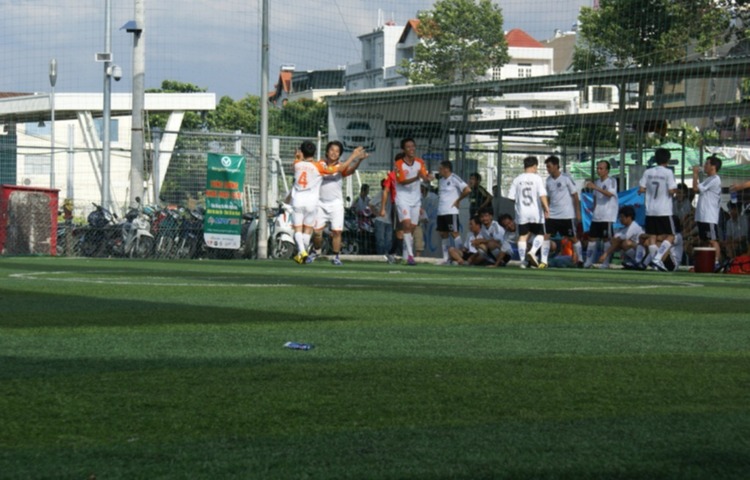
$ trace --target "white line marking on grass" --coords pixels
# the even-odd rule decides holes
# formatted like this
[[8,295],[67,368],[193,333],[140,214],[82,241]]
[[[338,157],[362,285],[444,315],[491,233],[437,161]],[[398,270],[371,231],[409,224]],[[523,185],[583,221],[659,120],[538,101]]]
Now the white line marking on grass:
[[58,271],[56,272],[42,272],[18,273],[9,275],[10,277],[25,280],[43,280],[57,282],[80,283],[112,285],[164,286],[187,287],[224,287],[231,286],[235,287],[262,288],[293,287],[295,285],[286,284],[237,283],[225,282],[195,283],[185,282],[175,282],[172,278],[166,277],[147,277],[151,280],[158,279],[162,279],[165,281],[141,281],[136,279],[132,280],[124,280],[120,278],[115,278],[99,277],[95,278],[83,277],[69,277],[55,278],[54,275],[63,275],[70,272]]
[[641,285],[627,285],[597,286],[563,287],[529,287],[524,289],[533,290],[537,290],[548,291],[552,290],[559,291],[586,291],[609,290],[642,289],[649,289],[662,288],[666,286],[672,286],[691,287],[693,288],[705,286],[702,284],[687,282],[666,282],[661,284]]

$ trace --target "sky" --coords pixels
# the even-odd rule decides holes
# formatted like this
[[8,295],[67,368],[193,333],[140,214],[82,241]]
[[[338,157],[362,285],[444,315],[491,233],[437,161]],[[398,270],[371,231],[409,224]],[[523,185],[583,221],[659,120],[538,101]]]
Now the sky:
[[[237,100],[247,95],[260,93],[261,0],[142,0],[145,7],[146,88],[158,88],[163,80],[175,80],[196,85],[220,97],[225,95]],[[103,89],[103,65],[94,61],[95,53],[105,51],[104,0],[0,0],[0,60],[3,66],[0,76],[0,92],[46,92],[51,89],[48,77],[49,60],[55,57],[58,65],[56,92],[97,92]],[[360,62],[360,45],[357,37],[377,28],[379,20],[393,20],[399,26],[434,4],[431,0],[269,0],[269,17],[270,89],[276,83],[280,66],[290,64],[298,70],[330,69]],[[591,6],[591,0],[505,0],[498,2],[503,12],[505,29],[520,28],[539,40],[550,38],[555,29],[568,30],[575,24],[580,6]],[[110,0],[112,11],[112,50],[114,62],[123,68],[123,79],[113,84],[113,93],[131,92],[132,35],[119,28],[134,17],[134,0]]]

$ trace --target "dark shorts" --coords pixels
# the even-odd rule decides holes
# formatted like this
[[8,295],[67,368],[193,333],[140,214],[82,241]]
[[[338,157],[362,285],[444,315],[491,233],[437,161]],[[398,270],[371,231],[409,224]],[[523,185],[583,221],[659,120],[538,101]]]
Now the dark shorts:
[[651,235],[674,235],[676,231],[673,218],[672,216],[646,216],[645,229],[646,234]]
[[717,224],[701,222],[697,222],[698,232],[700,240],[705,241],[718,240],[718,229]]
[[589,238],[612,238],[613,234],[613,223],[609,222],[591,222],[589,230]]
[[559,235],[566,237],[576,237],[576,227],[574,219],[547,219],[545,222],[546,233],[552,236]]
[[526,224],[521,224],[517,226],[519,236],[526,235],[530,233],[537,235],[543,235],[546,233],[544,224],[540,223],[528,223]]
[[440,232],[459,232],[459,228],[458,215],[452,214],[447,215],[437,215],[437,221],[436,230]]

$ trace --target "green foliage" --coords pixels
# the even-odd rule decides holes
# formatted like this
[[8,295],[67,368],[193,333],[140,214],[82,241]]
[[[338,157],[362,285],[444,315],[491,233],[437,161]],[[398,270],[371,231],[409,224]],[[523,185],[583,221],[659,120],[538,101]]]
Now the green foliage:
[[[171,80],[163,80],[160,89],[147,89],[145,93],[199,93],[206,92],[207,89],[199,87],[193,84]],[[200,112],[186,111],[181,127],[187,130],[201,130],[205,125],[205,112]],[[168,118],[168,113],[159,113],[155,114],[150,114],[147,120],[150,130],[157,128],[164,129]]]
[[703,52],[718,43],[723,43],[722,39],[729,26],[730,15],[713,0],[600,0],[598,9],[582,7],[579,17],[581,42],[575,53],[573,66],[577,71],[609,65],[616,67],[650,66],[677,61],[685,58],[690,51]]
[[490,67],[500,67],[509,60],[503,28],[503,18],[501,8],[489,0],[438,0],[432,9],[421,12],[418,16],[420,22],[417,32],[422,41],[416,45],[414,60],[401,64],[401,72],[414,84],[432,83],[437,84],[447,84],[473,81],[485,74]]

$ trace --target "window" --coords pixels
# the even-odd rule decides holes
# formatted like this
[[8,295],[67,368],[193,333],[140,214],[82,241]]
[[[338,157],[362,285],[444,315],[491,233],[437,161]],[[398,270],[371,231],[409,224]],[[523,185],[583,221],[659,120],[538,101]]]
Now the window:
[[520,117],[520,111],[517,109],[506,109],[506,119],[516,119]]
[[604,103],[610,103],[612,99],[612,89],[609,87],[592,87],[592,94],[593,102]]
[[[119,119],[110,119],[110,142],[119,142]],[[103,141],[103,118],[98,118],[94,120],[95,127],[99,136],[100,141]]]
[[531,77],[532,73],[531,64],[523,64],[519,63],[518,66],[518,77],[520,78]]
[[25,131],[27,135],[34,136],[47,136],[51,135],[51,122],[45,122],[41,125],[36,122],[29,122],[25,124]]
[[543,117],[546,115],[546,111],[544,110],[532,110],[532,117]]
[[26,155],[24,161],[24,175],[30,176],[33,175],[49,175],[50,171],[50,157],[45,155]]
[[502,68],[500,67],[492,67],[491,74],[492,81],[493,80],[501,80],[502,78]]

